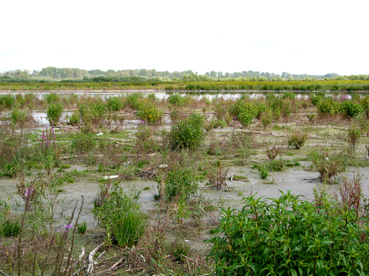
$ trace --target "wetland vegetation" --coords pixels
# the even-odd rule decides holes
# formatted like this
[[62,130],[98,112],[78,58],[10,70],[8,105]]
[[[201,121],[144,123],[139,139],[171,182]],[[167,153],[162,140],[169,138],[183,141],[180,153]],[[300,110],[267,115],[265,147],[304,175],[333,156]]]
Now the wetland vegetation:
[[[341,91],[368,91],[369,83],[365,80],[322,81],[316,81],[285,82],[271,81],[235,81],[151,83],[109,82],[79,82],[0,83],[3,90],[52,90],[44,96],[29,92],[0,94],[0,273],[6,275],[300,275],[367,275],[369,266],[368,252],[369,242],[369,181],[366,174],[369,164],[369,96],[363,93],[326,93],[318,90]],[[81,95],[51,92],[66,89],[153,89],[172,90],[278,90],[278,93],[261,93],[255,98],[252,93],[240,93],[230,98],[204,94],[199,95],[171,93],[160,99],[155,94],[131,93],[107,97],[85,93]],[[289,90],[315,91],[298,96]],[[41,122],[35,114],[41,114],[45,119]]]

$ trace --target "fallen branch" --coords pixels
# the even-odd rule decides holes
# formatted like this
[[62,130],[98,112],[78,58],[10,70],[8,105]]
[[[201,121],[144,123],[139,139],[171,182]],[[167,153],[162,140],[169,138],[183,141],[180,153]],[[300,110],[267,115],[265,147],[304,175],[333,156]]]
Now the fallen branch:
[[[96,253],[104,244],[104,242],[102,243],[90,252],[88,260],[89,260],[89,264],[87,270],[87,274],[91,274],[93,271],[95,262],[94,262],[93,258]],[[99,256],[100,258],[101,256],[104,252]]]

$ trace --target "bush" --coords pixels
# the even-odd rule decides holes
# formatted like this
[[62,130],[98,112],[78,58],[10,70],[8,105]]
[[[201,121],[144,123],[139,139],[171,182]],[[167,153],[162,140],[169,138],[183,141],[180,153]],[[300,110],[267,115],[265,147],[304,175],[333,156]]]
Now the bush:
[[55,104],[50,104],[47,110],[47,118],[49,121],[50,125],[58,123],[62,115],[63,111],[63,105],[60,103],[53,103]]
[[[165,177],[163,181],[164,181],[164,196],[166,200],[171,201],[174,197],[180,196],[186,198],[192,195],[197,194],[198,184],[194,182],[194,177],[191,169],[185,169],[175,168],[169,172]],[[160,194],[162,194],[161,189],[162,189],[159,185]],[[160,186],[161,181],[157,182]]]
[[106,230],[107,234],[108,243],[116,243],[119,247],[131,246],[135,245],[144,232],[147,220],[145,215],[141,211],[139,205],[125,193],[122,188],[115,186],[110,194],[105,197],[100,206],[95,206],[93,211],[95,216]]
[[123,107],[123,103],[122,98],[116,97],[111,97],[107,99],[106,104],[107,102],[107,107],[109,111],[118,111],[122,109]]
[[348,130],[346,136],[346,141],[348,145],[348,153],[352,156],[355,152],[358,146],[358,144],[360,140],[362,132],[360,128],[355,125],[357,124],[352,124]]
[[60,96],[58,94],[54,93],[50,93],[50,94],[45,95],[45,100],[46,100],[48,104],[52,104],[57,102],[58,100],[59,102]]
[[3,106],[5,106],[7,108],[12,108],[13,105],[15,101],[14,97],[13,97],[10,95],[3,95],[5,96],[0,96],[0,107]]
[[93,133],[86,133],[88,134],[81,133],[71,134],[71,149],[74,154],[81,154],[88,153],[92,150],[94,149],[97,144],[96,135]]
[[173,105],[178,106],[183,106],[185,103],[185,98],[183,97],[179,94],[173,94],[168,97],[168,102]]
[[0,232],[1,236],[6,237],[16,236],[19,234],[20,230],[20,225],[18,221],[17,220],[13,220],[9,218],[0,226]]
[[311,157],[314,167],[319,173],[319,179],[323,182],[330,183],[332,182],[332,178],[338,174],[340,172],[344,171],[345,169],[344,161],[342,156],[337,156],[333,155],[329,157],[327,153],[320,154],[316,152],[312,152],[310,157]]
[[152,124],[156,123],[161,120],[161,119],[163,115],[163,111],[158,108],[154,103],[148,101],[144,101],[139,107],[136,113],[137,117],[142,120],[151,125]]
[[80,115],[79,111],[75,111],[69,118],[69,124],[72,125],[78,125],[80,121]]
[[351,118],[355,118],[356,117],[360,114],[364,112],[364,109],[360,103],[356,103],[352,101],[348,100],[344,100],[341,104],[341,112],[346,116]]
[[246,127],[251,125],[253,121],[254,116],[250,114],[245,111],[243,112],[242,112],[237,116],[237,120],[244,126]]
[[215,232],[219,234],[209,240],[213,245],[209,256],[215,261],[216,269],[216,275],[352,275],[369,275],[369,260],[366,255],[369,246],[368,231],[369,222],[367,217],[358,218],[356,210],[343,212],[324,195],[321,206],[301,199],[288,191],[277,199],[256,198],[255,195],[245,198],[245,206],[240,210],[230,209],[222,211],[223,215],[220,221],[220,225]]
[[296,149],[298,149],[302,148],[306,141],[308,137],[309,133],[302,130],[295,130],[293,133],[288,136],[288,146],[290,146]]
[[205,120],[203,115],[197,114],[192,114],[187,118],[177,122],[176,124],[172,126],[170,136],[170,142],[172,149],[178,149],[187,148],[194,149],[200,146],[203,141],[205,137],[204,130],[204,124]]
[[339,104],[332,99],[330,98],[326,98],[318,103],[318,105],[317,105],[319,113],[324,114],[332,114],[330,115],[337,114],[339,111]]

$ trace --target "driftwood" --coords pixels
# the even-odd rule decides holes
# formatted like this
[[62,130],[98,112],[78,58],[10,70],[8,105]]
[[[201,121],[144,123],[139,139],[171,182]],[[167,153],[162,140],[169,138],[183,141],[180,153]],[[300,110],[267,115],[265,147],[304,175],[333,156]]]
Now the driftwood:
[[158,175],[156,171],[150,166],[147,166],[147,167],[141,170],[137,173],[136,174],[137,176],[145,178],[153,178],[157,176]]
[[106,252],[104,251],[94,262],[93,258],[96,253],[104,244],[104,242],[102,243],[90,252],[88,259],[89,260],[89,264],[87,270],[87,274],[91,274],[92,273],[94,269],[94,265],[95,265],[97,260]]

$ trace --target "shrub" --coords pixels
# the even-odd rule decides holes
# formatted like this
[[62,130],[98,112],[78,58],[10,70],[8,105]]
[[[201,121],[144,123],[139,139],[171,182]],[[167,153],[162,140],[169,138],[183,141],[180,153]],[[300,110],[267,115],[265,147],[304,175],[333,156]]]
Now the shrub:
[[330,183],[332,182],[332,178],[338,174],[340,172],[344,171],[345,169],[344,161],[342,156],[331,155],[329,158],[327,153],[324,153],[320,154],[316,152],[312,152],[310,156],[312,160],[313,164],[315,168],[319,173],[319,177],[318,178],[323,182]]
[[348,153],[352,156],[355,152],[358,146],[362,132],[360,128],[355,125],[357,124],[352,124],[348,130],[347,133],[346,137],[346,141],[348,145]]
[[168,97],[168,102],[173,105],[178,106],[183,106],[185,102],[185,98],[183,97],[179,94],[173,94]]
[[264,130],[272,123],[273,119],[273,113],[271,109],[269,108],[265,110],[261,115],[262,124],[264,128]]
[[106,104],[107,102],[107,107],[109,111],[118,111],[122,109],[123,107],[123,103],[122,98],[116,97],[111,97],[107,99]]
[[58,123],[62,115],[63,111],[63,105],[60,103],[53,103],[55,104],[50,104],[47,110],[47,118],[49,121],[50,125]]
[[268,165],[266,164],[262,164],[264,165],[259,166],[258,171],[259,169],[260,176],[262,179],[266,179],[269,175]]
[[214,260],[216,268],[216,275],[354,275],[369,275],[369,261],[367,254],[369,244],[368,217],[363,217],[359,219],[355,211],[343,212],[324,194],[322,200],[323,204],[318,206],[312,202],[302,200],[288,191],[277,199],[256,198],[255,195],[245,198],[245,206],[240,210],[230,209],[221,211],[223,215],[220,221],[220,225],[216,230],[217,235],[209,240],[213,245],[209,256]]
[[6,237],[16,236],[19,234],[20,230],[20,226],[19,221],[8,218],[0,227],[0,232],[1,236]]
[[330,98],[326,98],[318,103],[318,105],[317,105],[319,113],[324,114],[332,114],[330,115],[337,114],[339,111],[339,104],[332,99]]
[[136,113],[137,117],[142,120],[146,122],[151,125],[152,124],[156,123],[161,120],[161,119],[163,115],[163,111],[158,108],[154,103],[148,101],[144,101],[139,107]]
[[13,105],[15,101],[14,97],[10,95],[3,95],[5,96],[0,96],[0,106],[5,106],[7,108],[12,108]]
[[308,137],[309,133],[305,131],[301,130],[295,130],[293,133],[288,136],[288,146],[290,146],[296,149],[298,149],[302,148],[306,141]]
[[167,173],[164,179],[158,182],[159,186],[160,194],[162,194],[161,187],[161,181],[164,181],[164,192],[163,194],[166,200],[171,201],[174,197],[180,196],[186,198],[192,195],[197,194],[198,184],[194,182],[194,177],[191,169],[175,168]]
[[237,120],[244,126],[246,127],[251,125],[253,121],[254,116],[250,114],[245,111],[242,112],[237,116]]
[[96,136],[94,133],[85,133],[87,134],[81,133],[71,134],[71,149],[74,154],[78,154],[83,153],[81,154],[88,153],[94,149],[97,143]]
[[80,116],[79,111],[75,111],[69,118],[69,124],[72,125],[78,125],[80,120]]
[[192,114],[187,118],[177,122],[176,124],[172,126],[170,136],[170,142],[172,149],[178,149],[187,148],[194,149],[201,145],[205,137],[204,130],[204,124],[205,120],[203,115],[199,114]]
[[288,99],[292,100],[295,99],[296,95],[295,97],[295,93],[291,92],[285,92],[282,97],[284,99]]
[[95,217],[97,217],[102,226],[106,229],[108,242],[111,243],[115,243],[121,247],[135,245],[144,232],[147,220],[145,215],[142,213],[138,204],[124,192],[122,188],[114,186],[111,192],[105,197],[100,206],[96,205],[93,210]]
[[45,99],[49,105],[57,102],[58,100],[59,102],[60,97],[59,95],[53,92],[52,93],[45,95]]
[[349,117],[354,118],[359,115],[359,114],[364,112],[364,109],[360,103],[356,103],[352,101],[348,100],[344,100],[341,104],[341,111],[345,116]]

